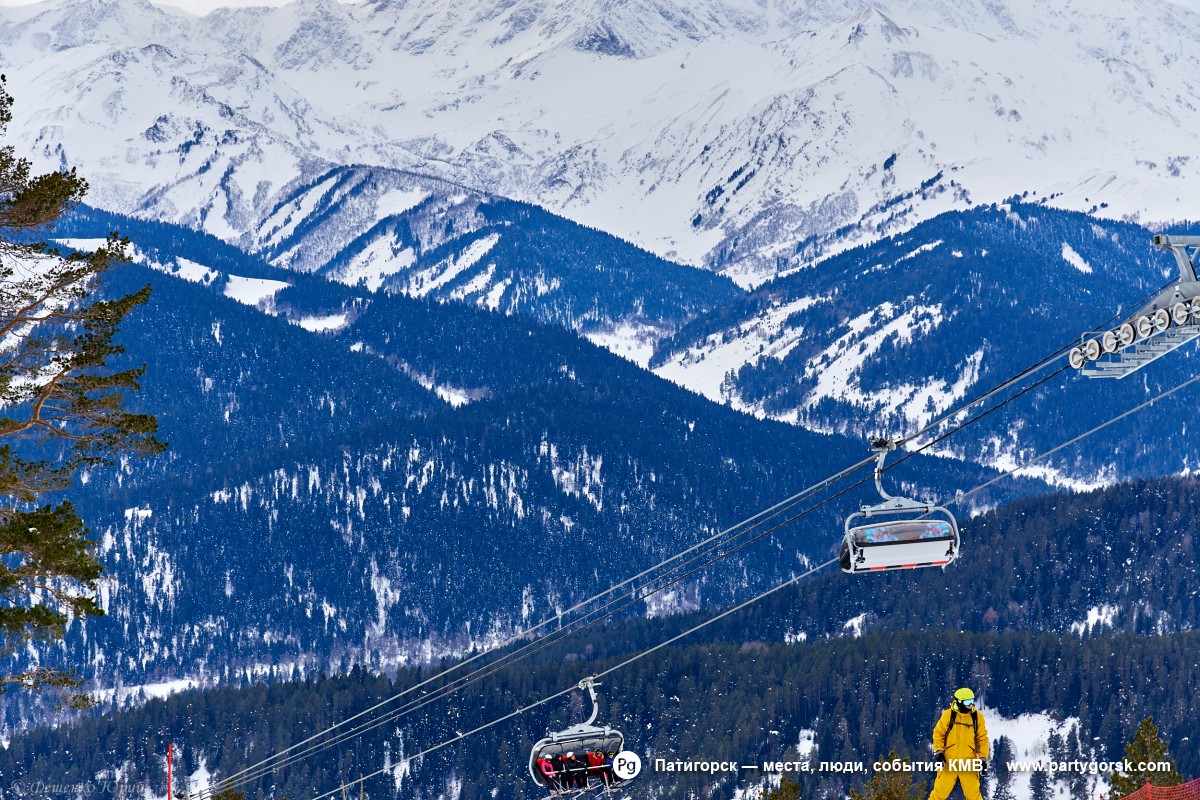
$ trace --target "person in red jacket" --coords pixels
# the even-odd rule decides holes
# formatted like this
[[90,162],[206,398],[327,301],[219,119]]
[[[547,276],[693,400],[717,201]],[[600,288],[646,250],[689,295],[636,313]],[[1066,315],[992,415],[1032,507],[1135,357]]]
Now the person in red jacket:
[[599,751],[588,751],[586,755],[588,766],[588,775],[589,779],[602,780],[607,786],[607,776],[605,772],[605,758],[603,752]]

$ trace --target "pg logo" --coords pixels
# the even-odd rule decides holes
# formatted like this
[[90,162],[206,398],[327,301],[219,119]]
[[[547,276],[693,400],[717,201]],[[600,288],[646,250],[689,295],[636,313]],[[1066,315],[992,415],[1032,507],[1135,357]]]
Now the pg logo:
[[621,780],[628,780],[634,778],[640,773],[642,766],[640,758],[637,754],[631,751],[621,751],[615,757],[613,761],[613,772],[616,777]]

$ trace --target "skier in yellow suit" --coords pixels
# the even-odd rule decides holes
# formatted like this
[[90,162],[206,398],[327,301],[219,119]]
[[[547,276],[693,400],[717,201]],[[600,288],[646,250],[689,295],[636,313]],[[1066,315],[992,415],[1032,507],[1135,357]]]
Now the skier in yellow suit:
[[936,776],[929,800],[947,800],[956,782],[960,782],[966,800],[981,800],[980,780],[986,773],[989,754],[989,740],[983,715],[976,709],[974,693],[968,687],[955,690],[951,707],[943,712],[933,731],[933,746],[936,758],[942,765]]

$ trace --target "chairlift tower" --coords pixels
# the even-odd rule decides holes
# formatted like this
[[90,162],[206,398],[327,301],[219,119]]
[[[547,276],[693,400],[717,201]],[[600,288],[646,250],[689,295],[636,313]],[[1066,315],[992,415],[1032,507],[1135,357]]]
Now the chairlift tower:
[[1068,363],[1088,378],[1124,378],[1151,362],[1200,336],[1200,284],[1197,280],[1196,267],[1200,252],[1200,236],[1175,236],[1160,234],[1153,237],[1154,246],[1171,251],[1179,269],[1179,278],[1119,326],[1091,339],[1086,339],[1068,352]]

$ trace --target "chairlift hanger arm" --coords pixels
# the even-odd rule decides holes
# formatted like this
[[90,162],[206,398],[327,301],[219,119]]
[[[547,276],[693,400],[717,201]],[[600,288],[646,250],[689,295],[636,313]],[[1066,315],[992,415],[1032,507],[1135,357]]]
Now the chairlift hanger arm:
[[887,454],[896,449],[897,445],[894,441],[885,439],[877,439],[872,441],[872,447],[878,451],[877,459],[874,470],[874,480],[876,488],[881,497],[886,501],[890,501],[896,499],[885,491],[882,485],[881,478],[884,468],[884,464]]
[[882,438],[872,439],[872,448],[878,451],[874,473],[874,482],[877,491],[884,502],[874,505],[862,505],[861,514],[868,517],[880,513],[897,513],[910,510],[919,510],[927,512],[934,508],[933,503],[914,500],[906,497],[890,495],[882,486],[882,474],[886,469],[884,465],[888,453],[898,449],[898,441]]
[[592,703],[592,714],[583,725],[593,725],[598,716],[599,707],[597,694],[594,686],[599,685],[594,676],[588,676],[580,681],[578,685],[579,689],[587,691]]

